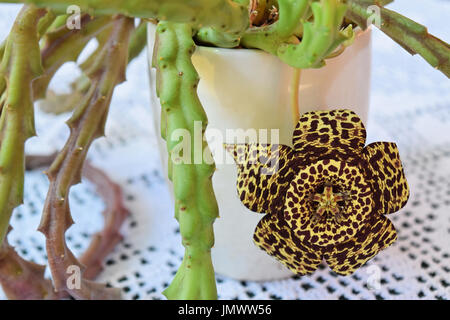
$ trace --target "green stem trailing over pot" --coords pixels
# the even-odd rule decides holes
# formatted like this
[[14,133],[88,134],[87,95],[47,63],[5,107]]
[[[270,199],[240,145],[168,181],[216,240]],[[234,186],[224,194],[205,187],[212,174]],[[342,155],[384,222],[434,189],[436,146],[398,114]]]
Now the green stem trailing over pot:
[[214,27],[222,31],[242,33],[247,28],[249,23],[248,12],[248,0],[163,0],[68,0],[3,0],[0,2],[15,3],[32,3],[42,7],[47,7],[52,8],[57,14],[65,14],[68,7],[72,5],[76,5],[80,7],[83,12],[87,12],[93,15],[105,15],[122,14],[127,16],[190,23],[197,27],[207,26]]
[[[160,22],[157,27],[153,65],[157,68],[157,93],[160,99],[163,117],[161,126],[165,129],[161,134],[166,139],[169,156],[169,176],[173,182],[175,201],[175,217],[179,221],[182,240],[185,250],[184,259],[173,281],[164,293],[168,299],[217,299],[215,278],[210,252],[214,242],[213,223],[218,216],[218,208],[213,189],[211,179],[215,169],[211,153],[203,136],[207,125],[207,118],[197,95],[198,75],[191,61],[191,56],[196,48],[192,38],[193,30],[189,25],[169,22]],[[200,123],[200,135],[196,136],[195,125]],[[200,150],[195,150],[196,144],[202,143]],[[179,133],[187,133],[180,138]]]
[[360,27],[364,29],[368,28],[368,21],[372,22],[376,21],[375,13],[369,6],[378,6],[380,14],[379,25],[375,24],[381,30],[399,44],[412,55],[418,54],[424,58],[430,65],[444,73],[450,79],[450,45],[428,33],[427,28],[400,14],[385,8],[382,6],[393,1],[387,0],[383,1],[367,0],[347,0],[349,8],[346,16],[353,21],[357,22]]
[[[277,56],[284,62],[293,67],[302,69],[322,67],[325,63],[324,60],[340,45],[353,38],[353,33],[351,27],[341,30],[343,20],[347,7],[341,0],[322,0],[319,2],[311,2],[311,0],[279,0],[279,17],[278,21],[271,25],[249,29],[244,35],[241,41],[242,45],[249,48],[258,48]],[[309,10],[310,8],[313,14],[314,22],[307,21]],[[302,38],[300,42],[296,35],[302,31]]]
[[[73,223],[68,202],[71,187],[81,181],[81,174],[84,161],[91,143],[97,138],[104,135],[104,128],[114,88],[125,80],[129,38],[134,26],[132,19],[116,16],[110,25],[107,40],[102,43],[97,55],[82,65],[82,69],[91,80],[91,86],[84,99],[80,101],[68,122],[70,130],[70,135],[65,145],[52,164],[47,173],[50,184],[39,229],[46,237],[46,245],[49,264],[56,290],[66,292],[76,299],[114,299],[119,297],[118,291],[90,281],[84,278],[84,267],[76,258],[67,246],[65,239],[65,232]],[[68,285],[68,280],[74,267],[78,267],[82,277],[80,287]]]
[[33,102],[32,81],[42,74],[37,25],[40,18],[45,15],[46,10],[31,6],[25,6],[18,15],[7,41],[0,69],[0,80],[6,88],[6,94],[0,120],[0,243],[2,243],[9,227],[9,222],[13,209],[23,202],[23,192],[25,161],[24,154],[25,141],[35,135]]

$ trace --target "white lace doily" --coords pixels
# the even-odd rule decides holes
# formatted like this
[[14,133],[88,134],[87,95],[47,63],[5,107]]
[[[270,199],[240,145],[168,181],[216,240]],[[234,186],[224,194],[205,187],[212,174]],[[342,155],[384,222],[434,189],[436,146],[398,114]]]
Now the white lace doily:
[[[406,207],[400,212],[391,216],[399,233],[399,240],[350,277],[336,276],[328,267],[322,266],[314,275],[271,282],[241,282],[217,275],[219,298],[224,299],[450,299],[450,135],[450,82],[445,76],[429,67],[420,57],[411,57],[397,45],[379,32],[375,30],[371,108],[368,129],[368,141],[396,141],[399,147],[411,190],[411,197]],[[94,164],[102,168],[123,187],[127,206],[131,213],[122,230],[124,240],[105,261],[105,268],[98,280],[121,288],[126,299],[162,299],[161,291],[170,283],[182,259],[183,253],[177,223],[173,217],[173,209],[159,161],[158,151],[150,109],[146,57],[143,53],[128,69],[128,81],[117,88],[113,100],[105,137],[93,143],[89,156]],[[26,175],[24,204],[15,210],[12,220],[14,230],[8,238],[22,256],[42,264],[46,263],[43,235],[36,231],[48,185],[47,179],[41,172],[31,172]],[[102,201],[96,196],[93,186],[87,182],[73,188],[71,195],[72,212],[76,223],[67,233],[69,246],[77,255],[87,247],[90,235],[99,229],[102,223]],[[442,0],[396,0],[392,8],[428,26],[431,33],[448,41],[450,34],[446,18],[450,16],[450,3]],[[26,149],[31,153],[51,152],[62,146],[68,133],[65,122],[69,115],[51,116],[38,111],[36,118],[38,137],[30,140]],[[5,37],[20,6],[1,4],[0,9],[0,39]],[[53,82],[59,90],[79,73],[71,64],[58,73],[58,80]],[[0,289],[0,299],[5,297]]]

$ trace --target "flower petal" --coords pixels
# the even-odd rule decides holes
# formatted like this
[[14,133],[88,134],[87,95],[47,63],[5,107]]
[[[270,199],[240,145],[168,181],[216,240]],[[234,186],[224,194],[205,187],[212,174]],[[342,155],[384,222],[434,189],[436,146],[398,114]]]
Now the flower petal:
[[284,204],[285,191],[291,181],[295,175],[296,165],[293,156],[294,152],[290,147],[283,145],[243,144],[232,145],[228,144],[224,146],[233,156],[238,167],[237,190],[241,201],[249,210],[261,213],[278,212]]
[[253,239],[256,245],[281,262],[293,272],[300,275],[310,274],[316,270],[323,259],[317,252],[307,247],[299,241],[299,239],[294,236],[289,228],[282,220],[279,215],[266,215],[261,219],[256,228]]
[[[364,179],[364,172],[357,166],[351,165],[346,162],[329,159],[323,159],[302,168],[292,181],[286,192],[284,212],[284,219],[298,238],[314,247],[331,245],[349,240],[362,229],[370,219],[373,205],[371,187],[369,182]],[[340,188],[340,192],[348,193],[348,199],[342,209],[342,220],[338,224],[332,219],[324,219],[318,222],[313,221],[313,214],[315,210],[311,197],[327,181]]]
[[350,275],[378,253],[392,244],[397,238],[397,233],[393,225],[390,220],[383,216],[377,216],[368,225],[351,240],[333,247],[332,251],[324,254],[325,259],[332,270],[341,275]]
[[294,148],[296,151],[309,158],[311,162],[319,159],[332,158],[340,160],[345,160],[352,159],[359,154],[365,145],[366,131],[361,120],[353,111],[347,110],[334,110],[330,111],[319,111],[309,112],[302,115],[294,131],[293,140]]
[[367,178],[371,181],[372,187],[374,193],[375,211],[381,214],[386,214],[393,213],[401,209],[407,203],[409,196],[409,189],[400,158],[398,149],[395,143],[381,142],[377,142],[369,145],[363,151],[362,156],[365,161],[365,169]]

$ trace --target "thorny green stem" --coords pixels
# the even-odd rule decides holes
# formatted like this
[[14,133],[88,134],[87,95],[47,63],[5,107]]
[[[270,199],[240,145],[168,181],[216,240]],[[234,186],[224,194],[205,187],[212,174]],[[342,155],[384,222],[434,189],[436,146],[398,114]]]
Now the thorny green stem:
[[[71,84],[72,91],[67,94],[57,94],[51,91],[47,91],[46,99],[40,102],[40,108],[44,111],[50,113],[58,114],[70,111],[72,111],[77,102],[88,92],[91,82],[89,78],[83,73],[76,79]],[[128,51],[128,64],[142,52],[146,45],[147,31],[147,22],[142,21],[133,32],[131,36]],[[98,53],[96,51],[90,55],[93,57]]]
[[112,24],[112,19],[109,17],[92,18],[86,14],[81,16],[81,30],[73,29],[72,31],[64,26],[47,33],[44,38],[44,44],[41,52],[44,71],[43,75],[33,83],[34,95],[34,99],[40,99],[45,97],[49,83],[58,69],[65,63],[71,61],[76,61],[78,57],[89,41],[100,33]]
[[67,24],[68,15],[66,14],[62,14],[57,16],[56,17],[53,22],[49,27],[47,31],[50,32],[55,30]]
[[[201,123],[203,136],[207,125],[207,118],[197,95],[198,75],[191,61],[191,56],[196,48],[192,38],[193,30],[189,25],[169,22],[160,22],[157,27],[153,65],[157,68],[157,91],[166,123],[162,124],[166,131],[163,135],[166,139],[169,156],[169,176],[173,182],[175,201],[175,217],[179,221],[182,240],[185,249],[185,253],[183,261],[170,285],[164,292],[168,299],[217,299],[217,293],[214,272],[211,259],[211,248],[214,242],[213,223],[218,216],[218,210],[211,179],[216,167],[206,162],[213,162],[212,156],[204,138],[202,148],[199,152],[191,152],[187,155],[180,155],[179,145],[180,141],[172,139],[172,134],[178,129],[183,129],[189,131],[189,141],[181,141],[193,147],[195,138],[194,127],[196,120]],[[189,157],[190,163],[179,161],[181,157]],[[201,159],[196,158],[200,155]]]
[[399,44],[412,55],[418,54],[424,58],[429,64],[443,73],[450,79],[450,45],[447,43],[429,34],[426,27],[408,18],[388,9],[382,7],[383,3],[377,3],[383,1],[366,0],[347,0],[349,7],[347,14],[348,18],[358,23],[361,28],[367,29],[367,22],[374,12],[367,10],[368,6],[376,4],[380,6],[381,19],[380,30],[386,34]]
[[161,20],[168,20],[176,22],[190,23],[197,27],[214,27],[222,31],[242,33],[248,26],[249,22],[247,5],[249,0],[240,0],[236,1],[230,0],[147,0],[81,0],[4,0],[1,2],[16,3],[33,3],[39,6],[52,8],[57,13],[62,14],[66,13],[66,8],[71,5],[76,5],[80,7],[83,12],[87,12],[95,16],[100,15],[105,15],[122,14],[126,16]]
[[[39,39],[43,36],[55,19],[55,16],[51,10],[47,11],[45,15],[39,20],[37,29],[38,33],[38,37]],[[0,114],[6,99],[6,92],[4,91],[6,88],[6,82],[4,78],[0,76]],[[0,45],[0,61],[2,60],[6,45],[7,40],[4,40]]]
[[53,23],[56,18],[55,14],[50,10],[49,9],[46,13],[39,21],[37,29],[38,31],[38,35],[39,39],[47,32],[49,28]]
[[128,54],[129,58],[128,61],[130,62],[138,56],[143,51],[146,46],[147,36],[147,22],[141,20],[137,28],[136,28],[131,36],[128,50]]
[[[55,16],[52,11],[48,10],[43,17],[40,18],[38,24],[37,29],[38,35],[38,39],[40,39],[46,32],[55,19]],[[3,55],[6,47],[7,39],[0,44],[0,62],[3,58]],[[2,93],[6,86],[6,84],[2,78],[0,81],[0,93]]]
[[[249,29],[244,35],[241,41],[242,45],[249,48],[258,48],[277,56],[284,62],[291,66],[299,69],[316,68],[322,67],[325,63],[324,61],[339,45],[352,38],[353,34],[351,27],[341,31],[341,27],[346,9],[346,5],[339,0],[320,0],[320,2],[313,2],[310,0],[279,0],[279,19],[273,24],[256,28]],[[309,16],[310,7],[313,13],[314,21],[310,22],[306,20]],[[303,37],[300,42],[297,36],[301,32]]]
[[[47,23],[40,23],[38,26],[40,36],[44,35],[46,27],[47,29],[41,50],[42,63],[44,70],[43,74],[33,82],[33,99],[37,100],[45,97],[48,93],[47,89],[50,82],[56,72],[64,63],[77,60],[79,55],[89,41],[100,33],[112,23],[110,17],[103,17],[96,19],[92,19],[87,15],[83,15],[81,19],[81,30],[70,30],[66,28],[64,22],[61,26],[58,20],[61,16],[56,17],[51,26],[48,25],[51,15],[48,14],[40,20],[45,19]],[[68,111],[73,109],[73,105],[79,101],[87,91],[90,84],[89,79],[83,75],[84,82],[80,82],[83,86],[81,91],[77,87],[78,93],[75,97],[65,98],[58,101],[58,110]],[[0,96],[0,110],[2,109],[7,94],[4,92]],[[3,78],[0,78],[0,93],[1,91]],[[55,109],[51,102],[49,108]],[[70,109],[66,106],[70,104]]]
[[6,96],[0,119],[0,244],[4,239],[9,226],[9,222],[13,209],[23,202],[24,165],[24,146],[27,139],[35,135],[33,101],[33,94],[31,86],[31,82],[42,74],[42,70],[39,47],[37,27],[39,19],[46,13],[46,9],[39,9],[33,6],[25,6],[18,15],[7,41],[0,69],[0,79],[3,79],[6,87]]
[[[76,299],[119,299],[119,292],[88,280],[83,275],[85,271],[83,266],[75,257],[67,246],[65,239],[65,232],[73,223],[68,202],[70,187],[80,182],[83,163],[92,141],[104,134],[104,127],[111,99],[115,86],[125,80],[129,38],[134,26],[133,20],[119,16],[114,18],[110,30],[110,34],[96,57],[82,65],[82,69],[90,77],[92,85],[84,100],[78,105],[68,123],[70,130],[70,135],[65,145],[47,172],[50,184],[39,229],[46,237],[46,244],[49,264],[56,290],[66,292]],[[78,266],[82,271],[83,276],[80,289],[69,287],[66,282],[68,277],[67,271],[70,266]]]

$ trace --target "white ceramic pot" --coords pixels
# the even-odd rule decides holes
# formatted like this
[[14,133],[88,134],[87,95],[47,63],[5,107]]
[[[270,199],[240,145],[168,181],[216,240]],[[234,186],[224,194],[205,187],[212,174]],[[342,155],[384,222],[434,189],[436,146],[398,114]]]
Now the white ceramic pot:
[[[290,146],[294,124],[290,98],[290,85],[295,71],[275,57],[258,50],[240,49],[225,49],[199,46],[193,56],[193,62],[201,80],[198,87],[198,94],[209,119],[208,131],[212,128],[220,130],[228,142],[225,133],[227,129],[279,129],[279,142]],[[253,232],[262,215],[247,210],[238,199],[236,188],[237,171],[235,164],[222,164],[223,160],[215,155],[217,170],[213,178],[213,184],[219,206],[220,218],[214,223],[215,237],[215,245],[212,250],[214,268],[217,273],[241,280],[270,280],[283,278],[293,275],[288,269],[254,245],[252,240]],[[366,122],[368,112],[371,66],[371,29],[358,34],[353,45],[348,48],[338,57],[328,60],[326,66],[320,69],[302,70],[299,87],[299,114],[309,111],[340,108],[347,108],[355,111]],[[150,74],[152,106],[163,164],[167,169],[167,155],[165,142],[160,138],[160,106],[155,91],[155,70],[151,69]],[[153,48],[155,25],[149,25],[148,39],[149,59],[151,60]]]

